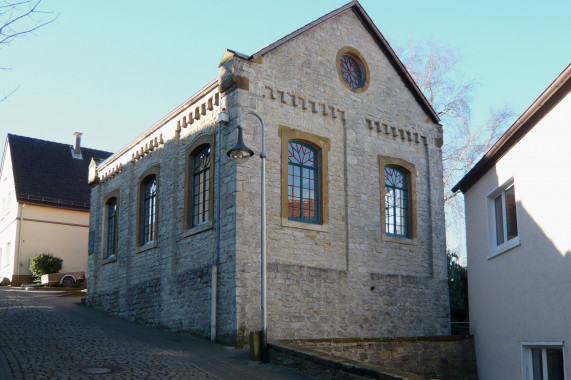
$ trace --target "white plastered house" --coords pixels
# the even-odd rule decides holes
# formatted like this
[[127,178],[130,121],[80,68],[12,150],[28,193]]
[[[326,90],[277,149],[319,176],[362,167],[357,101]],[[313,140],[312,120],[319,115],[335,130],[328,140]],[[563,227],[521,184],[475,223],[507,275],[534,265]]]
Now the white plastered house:
[[571,152],[569,148],[571,133],[571,66],[570,64],[518,119],[476,165],[452,190],[463,191],[465,199],[471,334],[475,337],[476,353],[480,379],[532,379],[555,380],[571,376],[571,353],[568,346],[571,339],[571,204],[570,200],[571,178]]

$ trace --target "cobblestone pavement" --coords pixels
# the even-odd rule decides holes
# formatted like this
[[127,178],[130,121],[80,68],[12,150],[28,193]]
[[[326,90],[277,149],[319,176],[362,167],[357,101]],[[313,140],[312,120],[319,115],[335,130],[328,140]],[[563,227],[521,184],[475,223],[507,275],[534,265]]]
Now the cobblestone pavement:
[[248,352],[218,345],[187,335],[166,332],[115,318],[78,305],[79,297],[61,297],[62,293],[31,291],[0,287],[0,380],[93,379],[99,380],[122,379],[302,379],[306,377],[279,366],[250,361]]

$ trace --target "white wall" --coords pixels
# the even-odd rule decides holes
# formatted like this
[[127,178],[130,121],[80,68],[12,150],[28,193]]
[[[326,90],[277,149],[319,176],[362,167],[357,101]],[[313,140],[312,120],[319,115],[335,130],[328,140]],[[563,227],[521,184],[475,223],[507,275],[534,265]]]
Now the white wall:
[[[569,194],[571,187],[571,154],[569,144],[571,133],[571,94],[567,96],[465,194],[471,331],[475,336],[477,360],[480,379],[522,379],[522,342],[552,342],[571,341],[571,204]],[[490,192],[513,177],[514,178],[518,227],[520,245],[497,256],[490,258],[488,223],[487,197]],[[571,354],[564,348],[565,372],[571,377]]]
[[62,272],[79,271],[87,271],[87,250],[89,227],[89,213],[84,211],[77,211],[32,205],[28,204],[23,209],[23,218],[21,246],[19,254],[22,267],[22,274],[29,274],[29,259],[40,253],[47,252],[64,259]]
[[16,235],[18,224],[17,220],[18,206],[16,200],[12,168],[11,155],[9,145],[4,148],[4,156],[2,162],[2,168],[0,168],[0,264],[0,277],[7,277],[11,279],[14,267],[13,262],[16,239]]
[[[87,252],[89,216],[89,212],[63,209],[28,204],[24,205],[17,203],[9,145],[6,146],[0,178],[0,277],[12,279],[12,275],[29,275],[29,259],[39,253],[48,252],[64,259],[62,271],[85,271],[87,267]],[[20,228],[21,213],[23,213],[23,222]],[[19,262],[19,270],[16,262]]]

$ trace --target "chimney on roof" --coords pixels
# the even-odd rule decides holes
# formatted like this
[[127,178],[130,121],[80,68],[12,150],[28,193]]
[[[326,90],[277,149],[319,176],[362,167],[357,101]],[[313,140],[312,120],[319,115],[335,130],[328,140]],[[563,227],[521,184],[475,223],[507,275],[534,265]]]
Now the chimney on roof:
[[74,134],[75,138],[75,142],[71,150],[72,157],[76,159],[82,159],[81,148],[81,139],[82,133],[80,132],[75,132]]
[[79,154],[81,150],[81,139],[82,133],[80,132],[75,132],[74,134],[75,138],[74,151],[76,154]]

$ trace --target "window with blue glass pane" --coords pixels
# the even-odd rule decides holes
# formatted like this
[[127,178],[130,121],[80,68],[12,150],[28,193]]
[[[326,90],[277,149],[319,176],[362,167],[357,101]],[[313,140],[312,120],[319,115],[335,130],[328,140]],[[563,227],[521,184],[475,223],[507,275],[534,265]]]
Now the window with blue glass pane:
[[385,166],[385,218],[386,234],[401,237],[409,237],[409,210],[408,177],[406,171],[394,166]]
[[192,213],[192,227],[208,221],[209,210],[210,206],[210,177],[211,173],[210,168],[211,164],[210,145],[207,144],[200,147],[193,156],[193,190]]
[[288,144],[288,219],[314,223],[319,223],[319,164],[318,160],[319,154],[319,150],[305,142],[297,141],[290,141]]
[[150,175],[142,182],[143,193],[142,202],[143,200],[142,208],[143,206],[142,236],[141,243],[145,244],[155,240],[156,230],[157,227],[156,222],[156,196],[157,184],[155,175]]
[[117,198],[113,197],[108,201],[106,205],[107,211],[107,227],[106,232],[107,236],[105,257],[110,258],[115,256],[117,251]]

